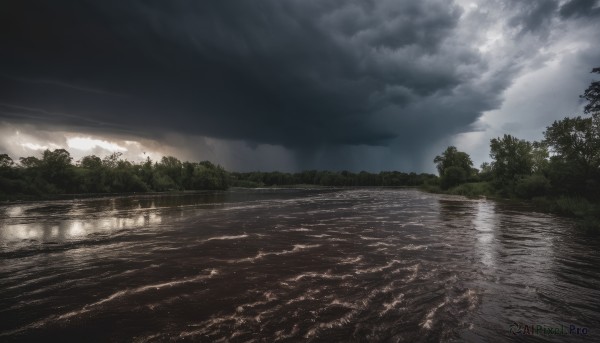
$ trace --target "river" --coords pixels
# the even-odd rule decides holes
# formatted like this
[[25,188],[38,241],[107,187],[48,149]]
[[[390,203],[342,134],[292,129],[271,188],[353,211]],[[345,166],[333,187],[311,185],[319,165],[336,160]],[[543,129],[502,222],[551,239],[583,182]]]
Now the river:
[[264,342],[287,341],[344,342],[351,341],[416,342],[420,341],[519,342],[600,341],[600,239],[578,231],[571,220],[533,211],[527,206],[424,193],[414,189],[342,189],[336,190],[261,189],[184,194],[118,197],[0,205],[0,341],[201,341]]

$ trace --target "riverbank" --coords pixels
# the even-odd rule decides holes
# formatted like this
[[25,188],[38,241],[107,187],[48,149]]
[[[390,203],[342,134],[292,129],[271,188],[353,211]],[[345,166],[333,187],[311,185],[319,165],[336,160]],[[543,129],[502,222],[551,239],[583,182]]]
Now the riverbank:
[[542,212],[555,214],[576,219],[578,227],[583,230],[600,234],[600,204],[592,202],[584,198],[580,197],[561,196],[557,197],[541,196],[525,199],[514,196],[505,197],[501,195],[499,190],[495,189],[490,182],[476,182],[472,183],[466,183],[444,190],[437,185],[423,185],[419,189],[431,193],[457,195],[465,196],[471,198],[479,198],[484,197],[498,201],[522,203],[531,206],[537,210]]

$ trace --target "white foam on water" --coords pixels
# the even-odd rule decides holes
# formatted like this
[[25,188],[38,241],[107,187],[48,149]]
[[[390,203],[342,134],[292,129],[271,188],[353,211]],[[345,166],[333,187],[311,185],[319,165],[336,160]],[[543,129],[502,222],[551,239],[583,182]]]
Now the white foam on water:
[[463,300],[467,301],[469,305],[469,311],[473,311],[476,307],[478,302],[478,296],[476,291],[471,289],[467,289],[462,295],[452,300],[453,303],[457,303]]
[[[252,308],[258,306],[267,304],[272,301],[277,300],[277,296],[272,292],[268,291],[263,293],[265,300],[239,305],[236,309],[236,313],[240,313],[244,312],[246,308]],[[259,319],[255,321],[260,321],[260,319]]]
[[359,238],[365,240],[379,240],[382,238],[375,237],[371,237],[367,236],[359,235]]
[[232,240],[241,239],[249,237],[249,235],[245,234],[243,234],[241,235],[228,236],[226,235],[222,236],[218,236],[209,238],[202,241],[200,242],[205,242],[217,240]]
[[403,250],[408,250],[412,251],[417,250],[424,250],[428,249],[428,246],[426,245],[421,245],[407,244],[409,245],[401,246],[400,249]]
[[[266,305],[279,299],[276,294],[270,291],[266,291],[262,295],[265,299],[249,303],[238,305],[234,312],[228,315],[216,316],[197,324],[190,325],[188,326],[199,327],[199,329],[188,331],[180,331],[179,338],[193,337],[201,335],[206,336],[223,334],[222,325],[227,323],[228,331],[231,330],[229,323],[233,323],[233,333],[238,332],[238,335],[248,333],[248,323],[260,323],[264,315],[279,310],[281,306],[275,306],[262,312],[255,316],[244,315],[244,313],[247,309],[262,305]],[[228,337],[231,338],[233,336],[228,336],[223,338],[228,342]]]
[[442,307],[448,303],[448,299],[446,298],[443,302],[434,307],[429,311],[421,324],[421,327],[428,330],[431,329],[436,312]]
[[341,259],[338,263],[339,264],[354,264],[359,262],[362,261],[363,257],[361,254],[360,256],[354,257],[350,257]]
[[419,267],[420,269],[420,264],[418,263],[405,269],[406,270],[412,271],[412,273],[406,277],[405,282],[411,282],[417,279],[418,275]]
[[218,260],[223,261],[229,263],[235,263],[254,262],[262,259],[267,256],[275,256],[293,254],[305,250],[314,248],[322,246],[319,244],[306,245],[304,244],[295,244],[291,250],[286,250],[275,252],[267,252],[259,251],[254,257],[250,257],[238,259],[228,260]]
[[400,294],[394,297],[391,302],[389,302],[383,303],[384,310],[380,313],[380,317],[384,315],[388,312],[392,310],[397,309],[397,305],[403,303],[405,298],[404,294],[400,292]]
[[153,334],[143,337],[134,339],[133,342],[138,343],[143,343],[155,340],[162,335],[160,334],[162,333],[156,333],[158,334]]
[[325,239],[329,242],[343,242],[347,241],[347,239],[334,237],[332,237]]
[[351,309],[349,312],[334,320],[318,324],[309,329],[304,338],[310,338],[316,336],[320,330],[341,327],[352,323],[357,315],[366,309],[370,308],[372,302],[375,296],[382,293],[388,293],[394,289],[394,281],[382,287],[372,290],[366,297],[353,303],[342,301],[336,298],[328,304],[325,308],[333,306],[343,306]]
[[359,309],[359,306],[353,303],[347,302],[341,300],[336,298],[329,304],[331,308],[331,306],[340,306],[345,307],[351,309]]
[[[302,244],[297,244],[292,247],[294,247],[291,252],[296,252],[301,250],[314,248],[322,246],[319,244],[306,245]],[[288,253],[290,252],[286,252],[284,253]]]
[[309,237],[322,238],[326,237],[330,237],[332,235],[324,234],[318,234],[313,235],[308,235]]
[[255,307],[261,305],[267,304],[267,301],[256,301],[256,302],[240,305],[236,308],[236,312],[239,313],[243,313],[246,308],[250,308]]
[[315,295],[321,293],[321,290],[317,289],[309,289],[301,295],[295,298],[291,299],[286,302],[286,306],[297,302],[300,302],[308,300],[316,300]]
[[288,339],[297,336],[300,330],[298,324],[295,324],[289,333],[285,334],[284,331],[286,330],[280,330],[275,332],[275,341],[283,340],[284,339]]
[[292,232],[305,232],[312,231],[311,229],[303,228],[299,228],[295,229],[288,229],[283,231]]
[[383,266],[369,268],[365,269],[361,269],[355,270],[355,274],[359,274],[372,273],[380,272],[391,267],[396,264],[400,264],[402,262],[398,260],[392,260],[385,265]]
[[374,243],[367,245],[370,247],[391,247],[396,246],[398,245],[384,242],[376,242],[378,243]]
[[82,309],[76,311],[72,311],[57,317],[56,320],[62,320],[70,318],[90,311],[94,308],[98,306],[124,296],[136,294],[148,291],[149,290],[159,290],[162,288],[176,286],[182,284],[191,283],[206,279],[218,274],[217,269],[212,269],[208,275],[200,275],[195,277],[172,281],[159,284],[155,284],[138,287],[139,288],[121,290],[109,296],[94,303],[85,305]]
[[[334,233],[346,235],[352,234],[350,233],[345,231],[335,230],[328,229],[327,232],[332,233]],[[324,224],[322,225],[326,225],[328,224]]]
[[218,275],[218,269],[212,269],[208,275],[199,275],[195,277],[188,278],[157,284],[147,285],[131,289],[127,289],[118,291],[105,298],[91,304],[87,304],[82,308],[78,310],[68,312],[58,316],[51,316],[36,322],[27,325],[12,331],[0,333],[0,336],[10,335],[30,329],[39,328],[49,323],[69,319],[85,313],[90,312],[101,305],[126,296],[141,293],[150,290],[159,290],[165,287],[171,287],[182,284],[195,282],[213,277],[214,275]]
[[339,275],[331,274],[331,270],[329,270],[323,273],[311,272],[300,274],[294,277],[287,280],[289,282],[293,281],[296,282],[302,279],[307,278],[311,278],[332,279],[342,279],[351,278],[354,276],[349,274]]

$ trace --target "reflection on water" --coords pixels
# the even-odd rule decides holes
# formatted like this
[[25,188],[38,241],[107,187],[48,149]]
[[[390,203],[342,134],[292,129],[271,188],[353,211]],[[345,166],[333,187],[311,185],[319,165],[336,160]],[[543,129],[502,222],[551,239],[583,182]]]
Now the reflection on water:
[[[10,251],[14,248],[18,250],[22,247],[21,242],[29,246],[33,243],[46,244],[55,244],[66,241],[75,241],[89,236],[100,235],[110,235],[121,230],[158,226],[162,224],[163,217],[166,213],[171,221],[186,217],[187,210],[221,208],[224,203],[232,203],[248,201],[255,201],[269,196],[273,196],[272,191],[265,190],[257,194],[248,194],[244,192],[215,192],[146,196],[135,196],[111,198],[86,199],[51,202],[30,203],[14,204],[0,207],[0,241],[4,247],[3,251]],[[290,191],[282,196],[289,196],[295,192]]]
[[[78,341],[98,340],[139,341],[191,340],[196,341],[482,341],[497,342],[522,340],[560,342],[565,340],[598,341],[600,284],[600,241],[577,232],[567,220],[505,204],[422,193],[415,190],[287,190],[281,189],[111,198],[15,204],[0,208],[0,340],[41,340],[48,337]],[[589,336],[515,336],[508,330],[512,322],[545,325],[576,325],[590,329]]]
[[481,260],[488,268],[493,268],[495,264],[496,247],[495,244],[495,230],[498,224],[496,220],[496,213],[494,203],[486,201],[477,202],[475,218],[473,220],[473,224],[477,232],[477,248],[482,256]]

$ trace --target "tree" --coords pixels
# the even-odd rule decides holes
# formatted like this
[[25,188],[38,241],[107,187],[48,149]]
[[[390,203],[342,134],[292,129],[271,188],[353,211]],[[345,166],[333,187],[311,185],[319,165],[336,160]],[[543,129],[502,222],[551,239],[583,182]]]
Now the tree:
[[449,146],[441,155],[436,156],[434,160],[440,176],[440,186],[444,189],[456,186],[467,181],[468,178],[476,174],[476,171],[473,167],[473,163],[468,154],[457,150],[457,148],[453,146]]
[[97,170],[102,168],[102,160],[98,157],[94,155],[90,155],[82,158],[80,164],[81,167],[92,170]]
[[458,151],[456,147],[450,145],[442,154],[441,156],[436,156],[434,160],[440,176],[444,175],[446,169],[450,167],[458,167],[464,170],[467,177],[473,173],[473,163],[468,154],[464,152]]
[[52,151],[48,150],[43,151],[42,159],[39,164],[40,169],[40,173],[43,179],[56,188],[52,190],[58,192],[66,192],[74,190],[75,183],[74,180],[75,176],[72,163],[71,165],[72,158],[67,150],[63,149],[56,149]]
[[38,158],[31,156],[27,157],[22,157],[19,159],[20,161],[21,166],[27,169],[31,168],[35,168],[39,166],[41,162]]
[[561,193],[567,193],[590,197],[595,197],[600,191],[600,132],[597,125],[599,117],[585,118],[578,117],[568,118],[555,122],[544,131],[545,141],[549,146],[554,156],[551,158],[550,177],[553,186]]
[[466,182],[467,178],[467,172],[463,168],[456,166],[450,166],[444,170],[444,173],[440,181],[440,185],[443,189],[447,189],[458,185]]
[[495,138],[490,141],[490,157],[494,160],[492,163],[492,173],[498,186],[511,186],[520,177],[531,175],[533,167],[532,146],[530,142],[505,134],[502,138]]
[[14,164],[13,160],[9,156],[8,154],[0,154],[0,168],[9,168],[13,166]]
[[82,157],[80,164],[79,177],[80,178],[79,187],[82,192],[89,192],[100,193],[108,191],[106,184],[106,171],[102,161],[100,158],[94,155]]
[[480,166],[480,170],[478,174],[478,177],[480,181],[491,181],[491,180],[493,176],[492,169],[492,165],[488,162],[483,162]]
[[115,152],[107,156],[103,159],[103,164],[108,168],[116,168],[117,164],[117,163],[120,159],[122,155],[122,153],[120,152]]
[[553,153],[568,162],[573,163],[586,175],[600,166],[600,132],[596,129],[593,118],[583,118],[578,116],[574,118],[567,117],[562,120],[554,122],[544,133],[545,139],[545,143],[551,147]]
[[174,188],[181,188],[182,184],[183,165],[180,160],[172,156],[164,156],[159,164],[157,164],[156,168],[159,172],[163,174],[173,181]]
[[538,174],[544,174],[547,172],[549,165],[549,152],[547,144],[544,142],[538,142],[536,141],[532,143],[532,172]]
[[[586,99],[589,103],[585,106],[584,111],[585,114],[590,114],[594,117],[598,117],[600,114],[600,81],[593,81],[590,85],[580,97]],[[592,69],[592,73],[600,73],[600,67]]]

